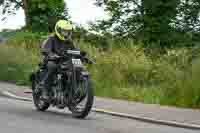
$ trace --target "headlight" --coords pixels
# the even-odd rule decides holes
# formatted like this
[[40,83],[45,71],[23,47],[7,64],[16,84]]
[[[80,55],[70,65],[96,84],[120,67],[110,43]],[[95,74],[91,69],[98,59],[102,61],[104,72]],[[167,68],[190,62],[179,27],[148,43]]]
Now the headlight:
[[72,59],[72,64],[76,67],[82,67],[83,65],[81,60],[79,59]]

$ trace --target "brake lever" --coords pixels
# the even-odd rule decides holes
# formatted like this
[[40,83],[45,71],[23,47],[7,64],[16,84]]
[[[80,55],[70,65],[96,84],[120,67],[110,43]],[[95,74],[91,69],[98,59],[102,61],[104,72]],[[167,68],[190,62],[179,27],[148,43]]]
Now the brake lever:
[[86,63],[91,64],[96,64],[96,62],[86,57],[84,57],[84,61],[85,59]]
[[95,61],[91,60],[90,59],[91,64],[94,64],[95,66],[96,62]]

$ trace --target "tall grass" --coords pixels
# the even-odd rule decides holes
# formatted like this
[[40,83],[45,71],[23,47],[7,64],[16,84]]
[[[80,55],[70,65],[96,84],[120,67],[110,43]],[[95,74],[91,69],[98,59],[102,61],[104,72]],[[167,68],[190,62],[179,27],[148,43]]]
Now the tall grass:
[[123,44],[119,44],[113,47],[111,51],[102,52],[86,44],[81,44],[81,48],[89,51],[90,55],[96,59],[97,63],[94,67],[90,67],[89,69],[92,75],[95,86],[96,95],[117,98],[139,101],[147,103],[154,103],[166,105],[172,105],[182,107],[199,107],[200,103],[200,84],[197,79],[200,79],[198,72],[198,67],[200,67],[200,58],[199,60],[199,64],[195,62],[191,62],[191,50],[187,49],[176,49],[168,51],[168,54],[159,58],[160,59],[153,60],[145,55],[144,49],[128,42]]
[[[139,101],[147,103],[153,103],[165,105],[172,105],[182,107],[187,107],[200,108],[200,82],[197,81],[200,79],[200,58],[196,58],[196,60],[191,63],[191,55],[190,50],[184,49],[171,50],[168,54],[159,58],[160,59],[153,60],[145,55],[144,49],[135,45],[130,41],[119,43],[120,44],[114,44],[108,51],[104,51],[84,42],[80,42],[77,46],[81,49],[86,50],[90,56],[96,60],[96,65],[87,67],[91,74],[92,80],[94,84],[95,94],[99,96],[116,98],[130,100]],[[23,39],[19,41],[16,38],[15,41],[10,41],[9,44],[0,46],[0,66],[1,80],[16,81],[19,83],[28,83],[28,76],[33,70],[37,68],[37,64],[39,61],[38,44],[26,42]],[[25,45],[20,45],[23,41]]]
[[28,84],[29,76],[31,73],[35,68],[36,67],[39,60],[37,59],[39,59],[37,55],[31,52],[27,51],[23,48],[10,46],[4,45],[0,45],[0,80],[6,81],[10,81],[19,84]]

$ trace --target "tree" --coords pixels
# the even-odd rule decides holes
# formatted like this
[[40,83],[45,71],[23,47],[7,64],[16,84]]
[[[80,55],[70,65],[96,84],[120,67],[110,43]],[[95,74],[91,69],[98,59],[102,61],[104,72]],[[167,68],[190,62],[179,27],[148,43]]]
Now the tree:
[[144,13],[143,16],[143,20],[144,26],[142,30],[143,34],[143,39],[145,39],[146,44],[147,44],[154,47],[162,47],[160,48],[167,47],[172,47],[173,43],[172,44],[173,38],[171,37],[170,39],[169,36],[173,36],[174,32],[174,30],[171,26],[172,20],[174,20],[176,18],[177,10],[176,8],[179,3],[179,0],[143,0],[143,9]]
[[31,7],[28,11],[30,21],[29,25],[26,25],[34,31],[51,31],[49,32],[53,31],[54,27],[54,23],[55,24],[57,20],[62,19],[68,19],[68,11],[64,2],[64,0],[39,0],[35,1],[28,1],[28,7]]
[[200,32],[200,1],[198,0],[181,0],[180,4],[178,5],[178,9],[177,20],[176,18],[175,23],[176,27],[177,27],[181,30],[185,32],[196,32],[196,31]]
[[[171,26],[172,20],[176,19],[177,10],[176,8],[179,3],[179,0],[97,0],[96,6],[97,5],[102,7],[110,14],[110,18],[107,20],[98,21],[97,26],[99,26],[99,29],[110,30],[116,34],[122,36],[127,36],[138,39],[143,40],[144,44],[148,45],[157,44],[155,47],[162,47],[166,46],[170,47],[169,45],[171,40],[169,40],[169,35],[173,30]],[[111,29],[108,27],[112,27]]]
[[0,5],[3,7],[2,14],[5,14],[10,15],[15,13],[16,11],[17,10],[21,8],[24,9],[25,16],[26,20],[26,28],[32,31],[45,31],[43,32],[50,31],[50,33],[53,29],[55,22],[59,19],[67,19],[69,18],[68,11],[66,7],[66,2],[65,4],[64,0],[30,0],[5,0],[0,2]]
[[[2,8],[2,12],[1,10],[0,14],[7,15],[11,15],[15,14],[15,12],[21,8],[24,10],[25,14],[25,18],[28,18],[27,17],[28,14],[27,13],[28,8],[27,7],[27,0],[2,0],[4,1],[0,1],[0,5]],[[29,22],[27,21],[28,19],[26,19],[26,24],[27,23]]]
[[[99,26],[99,29],[101,29],[109,31],[109,30],[119,35],[134,35],[141,27],[141,20],[142,22],[141,13],[141,3],[139,3],[139,0],[98,0],[97,1],[96,5],[103,7],[107,13],[108,12],[110,14],[110,18],[107,20],[98,21],[97,26]],[[109,28],[110,27],[112,28]]]

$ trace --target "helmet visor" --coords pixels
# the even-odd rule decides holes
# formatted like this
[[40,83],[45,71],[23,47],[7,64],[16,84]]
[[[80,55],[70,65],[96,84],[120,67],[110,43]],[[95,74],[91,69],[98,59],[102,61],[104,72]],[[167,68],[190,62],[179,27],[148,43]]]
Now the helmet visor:
[[58,28],[58,31],[62,37],[63,36],[65,39],[69,39],[71,36],[72,32],[73,31],[69,30]]
[[64,36],[70,36],[72,32],[69,30],[61,29],[61,34]]

